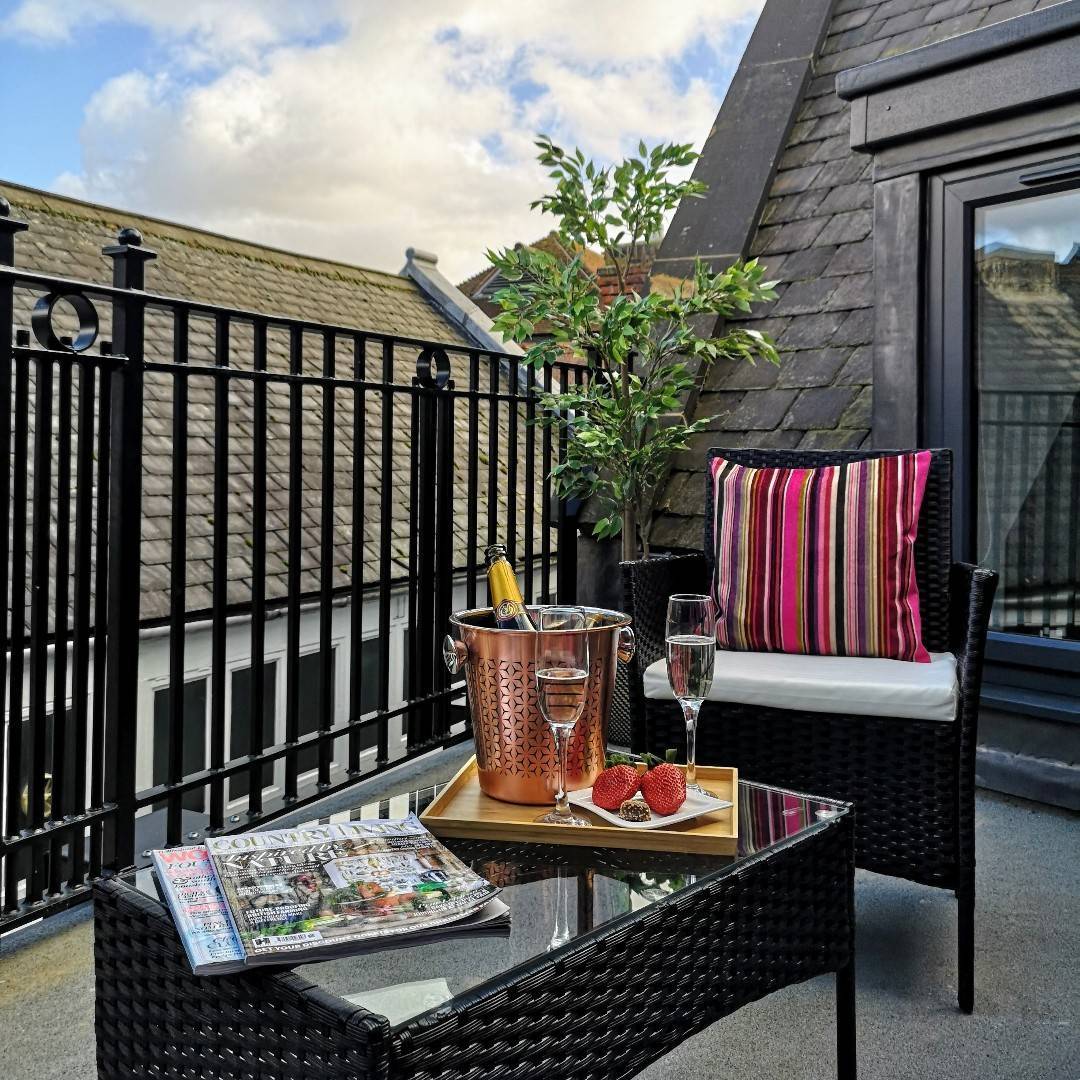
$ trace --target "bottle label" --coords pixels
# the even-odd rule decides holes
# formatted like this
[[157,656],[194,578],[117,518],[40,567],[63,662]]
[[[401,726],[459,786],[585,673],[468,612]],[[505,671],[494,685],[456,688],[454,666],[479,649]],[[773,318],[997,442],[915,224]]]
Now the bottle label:
[[515,621],[525,610],[523,603],[508,598],[501,601],[495,609],[495,617],[498,622]]

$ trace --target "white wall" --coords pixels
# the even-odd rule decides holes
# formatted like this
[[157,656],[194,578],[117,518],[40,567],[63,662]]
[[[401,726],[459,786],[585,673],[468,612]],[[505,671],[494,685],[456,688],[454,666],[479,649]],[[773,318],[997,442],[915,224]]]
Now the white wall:
[[[138,670],[138,735],[136,749],[136,784],[141,791],[153,785],[154,698],[169,687],[169,636],[167,628],[151,628],[141,634]],[[351,607],[346,599],[333,609],[331,645],[335,650],[334,724],[344,723],[348,717],[350,690],[351,630]],[[391,709],[405,701],[404,673],[407,620],[407,590],[401,589],[392,594],[389,642],[390,676],[389,705]],[[284,742],[286,680],[285,673],[287,626],[284,610],[272,614],[265,623],[265,663],[277,663],[274,742]],[[232,710],[232,671],[250,667],[251,622],[245,617],[229,620],[226,643],[226,757],[229,757]],[[189,625],[185,645],[185,682],[210,678],[212,637],[209,623]],[[320,643],[318,604],[302,611],[300,627],[300,655],[319,652]],[[363,625],[365,641],[378,638],[378,600],[374,598],[364,601]],[[405,754],[403,717],[391,718],[389,748],[391,760]],[[335,739],[335,760],[331,773],[331,782],[344,778],[348,738]],[[24,665],[23,690],[24,744],[29,737],[29,658]],[[274,787],[264,790],[264,801],[279,793],[284,779],[284,760],[274,763]],[[465,580],[455,580],[452,608],[459,611],[467,606]],[[46,713],[53,713],[53,650],[49,648]],[[205,748],[209,755],[211,702],[208,681],[205,719]],[[477,583],[477,604],[484,604],[487,588],[482,574]],[[246,797],[227,804],[227,815],[246,809]],[[375,749],[362,753],[361,768],[373,766]],[[69,654],[67,707],[71,705],[71,667]],[[314,774],[300,775],[301,785]],[[550,584],[554,590],[555,570],[553,565]],[[89,765],[87,761],[87,783],[89,787]]]

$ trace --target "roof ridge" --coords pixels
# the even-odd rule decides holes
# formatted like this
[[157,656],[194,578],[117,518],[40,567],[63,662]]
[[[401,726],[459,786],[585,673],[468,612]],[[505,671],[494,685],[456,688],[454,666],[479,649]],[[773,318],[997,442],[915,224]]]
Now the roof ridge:
[[[138,227],[142,222],[150,226],[146,231],[177,242],[224,254],[230,253],[278,266],[284,265],[268,256],[285,256],[296,261],[316,264],[339,269],[337,275],[327,271],[322,276],[342,278],[341,269],[380,277],[406,288],[411,283],[397,273],[251,241],[197,226],[169,220],[140,212],[88,201],[7,180],[0,178],[0,188],[8,189],[9,194],[20,192],[37,198],[29,200],[13,197],[9,200],[15,205],[27,206],[53,216],[99,221],[104,225],[112,224],[107,215]],[[53,205],[54,200],[94,213],[76,214]],[[290,268],[301,272],[318,273],[313,267],[298,265]],[[224,247],[207,243],[200,238],[223,240],[228,246]]]

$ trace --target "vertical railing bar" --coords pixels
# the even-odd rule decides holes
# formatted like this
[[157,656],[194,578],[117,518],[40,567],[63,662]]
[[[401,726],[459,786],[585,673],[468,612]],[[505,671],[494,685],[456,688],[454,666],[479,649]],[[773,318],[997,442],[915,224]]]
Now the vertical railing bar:
[[471,609],[476,608],[478,563],[478,515],[479,493],[478,487],[479,449],[478,443],[479,427],[479,387],[480,355],[477,350],[469,350],[469,378],[468,421],[467,484],[466,510],[467,514],[467,554],[466,608]]
[[[558,525],[559,551],[557,581],[557,597],[559,603],[570,603],[576,599],[576,532],[573,521],[569,517],[565,500],[560,498],[558,502]],[[574,386],[580,386],[583,369],[579,366],[564,365],[560,365],[560,374],[563,387],[566,388],[572,373]],[[560,428],[558,458],[560,463],[565,462],[567,447],[567,433],[564,426]]]
[[[336,429],[335,414],[335,392],[332,383],[325,383],[322,390],[321,505],[320,542],[320,677],[322,714],[319,719],[320,730],[327,731],[333,726],[333,650],[332,643],[334,547],[334,462]],[[318,746],[318,784],[321,789],[330,785],[330,769],[334,751],[333,740],[323,739]],[[328,379],[335,378],[336,358],[335,335],[328,331],[323,333],[323,376]]]
[[[1018,577],[1016,584],[1018,599],[1016,628],[1022,630],[1027,628],[1029,622],[1031,599],[1024,585],[1027,570],[1030,564],[1030,555],[1033,526],[1022,516],[1020,520],[1018,554]],[[1021,399],[1021,446],[1019,461],[1025,465],[1032,460],[1032,401],[1030,396],[1024,395]]]
[[[303,415],[302,388],[297,382],[289,385],[289,517],[287,594],[287,688],[285,740],[293,744],[299,736],[299,705],[300,608],[303,493],[302,432]],[[290,329],[290,373],[302,374],[303,358],[303,337],[301,327],[293,325]],[[297,799],[297,750],[292,750],[286,756],[284,798],[287,803]]]
[[517,556],[517,522],[518,500],[517,482],[519,449],[518,438],[519,361],[515,358],[509,361],[507,416],[508,416],[506,522],[506,542],[508,557],[516,572],[520,572],[521,568]]
[[381,766],[389,762],[389,742],[388,721],[385,714],[389,707],[390,586],[392,554],[393,432],[393,383],[394,351],[392,339],[383,339],[382,352],[382,404],[380,490],[380,572],[378,614],[379,636],[379,673],[378,706],[380,713],[378,728],[377,765]]
[[[542,434],[542,470],[541,533],[541,566],[542,570],[541,593],[541,603],[548,604],[551,598],[550,581],[552,555],[551,548],[551,501],[553,486],[550,476],[552,468],[552,441],[551,428],[545,424]],[[546,364],[543,371],[543,388],[545,393],[550,394],[553,388],[552,364]]]
[[[37,358],[36,369],[33,469],[30,628],[29,687],[29,714],[30,760],[27,781],[27,826],[35,832],[44,825],[45,732],[48,676],[48,647],[51,558],[52,447],[53,375],[51,358]],[[39,848],[35,844],[31,849],[31,879],[25,896],[30,903],[40,900],[43,886]]]
[[499,543],[497,512],[498,508],[498,457],[499,413],[498,393],[499,389],[500,363],[499,358],[489,355],[489,381],[490,399],[489,403],[487,520],[487,545]]
[[[1070,428],[1070,466],[1071,488],[1068,504],[1069,523],[1064,535],[1074,537],[1080,535],[1080,395],[1075,395],[1073,401]],[[1080,624],[1080,544],[1073,542],[1070,546],[1068,577],[1070,591],[1068,626],[1073,632]]]
[[[439,470],[437,428],[440,416],[437,384],[430,377],[423,383],[416,379],[415,407],[419,418],[419,429],[415,441],[419,451],[414,457],[414,478],[419,487],[418,496],[413,502],[415,552],[417,571],[410,582],[411,636],[411,696],[428,697],[433,689],[435,606],[438,583],[437,572],[438,531],[441,524],[437,516]],[[418,709],[410,709],[416,741],[425,742],[431,739],[434,729],[434,706],[428,701]]]
[[[430,689],[437,692],[449,688],[449,674],[438,653],[437,644],[446,631],[452,605],[454,556],[454,419],[455,399],[451,392],[455,385],[451,379],[436,400],[437,436],[436,460],[438,469],[436,485],[437,504],[434,536],[436,547],[434,613],[425,634],[426,649],[425,668],[433,672]],[[445,738],[450,732],[450,701],[441,697],[434,710],[433,734]]]
[[[212,586],[210,764],[212,769],[221,769],[226,759],[226,718],[227,642],[230,434],[229,402],[230,380],[225,372],[215,377],[214,492],[213,561]],[[219,313],[215,318],[215,365],[221,370],[230,366],[230,322],[228,314]],[[219,831],[224,825],[224,779],[216,774],[210,782],[209,831]]]
[[[413,703],[419,695],[418,641],[419,633],[417,615],[419,536],[422,525],[421,507],[424,496],[420,489],[419,474],[421,468],[427,469],[431,463],[421,453],[419,444],[422,438],[421,429],[428,426],[426,417],[421,416],[421,401],[423,393],[415,376],[412,380],[413,392],[410,398],[410,432],[409,445],[410,461],[409,474],[410,478],[407,607],[408,643],[408,677],[405,693],[409,703],[406,719],[407,748],[411,749],[419,741],[417,709]],[[420,583],[420,589],[426,587],[426,583]]]
[[[257,761],[267,743],[264,734],[266,709],[265,690],[265,668],[267,497],[267,388],[265,380],[256,380],[253,389],[252,574],[251,663],[251,707],[248,750],[253,760],[248,775],[248,817],[253,820],[263,814],[263,766]],[[253,365],[256,371],[267,371],[267,322],[259,318],[254,324]]]
[[[167,782],[171,785],[183,780],[184,697],[185,682],[186,610],[188,426],[189,378],[187,371],[189,340],[188,310],[180,308],[174,312],[173,359],[177,369],[173,375],[172,449],[170,565],[168,742],[167,755]],[[170,791],[166,803],[166,843],[178,843],[182,837],[182,795]]]
[[[54,623],[52,775],[50,820],[54,825],[62,822],[68,811],[70,779],[67,768],[69,731],[67,701],[70,569],[72,390],[72,364],[63,362],[58,369],[57,432],[57,455],[56,546]],[[48,892],[56,894],[61,888],[63,833],[56,833],[51,844]]]
[[[366,392],[358,386],[353,389],[352,468],[352,527],[350,593],[350,686],[348,770],[350,776],[360,775],[361,731],[357,726],[362,715],[363,604],[364,560],[366,516],[365,509],[366,487]],[[366,380],[366,340],[361,334],[353,337],[353,377],[357,380]]]
[[[991,429],[989,436],[993,441],[990,460],[994,462],[994,475],[995,490],[1003,491],[1005,460],[1004,450],[1007,437],[1006,429],[1003,423],[998,423]],[[1006,409],[1005,404],[1006,396],[997,393],[994,397],[994,408],[995,420],[1005,421]],[[994,608],[998,618],[1004,617],[1004,588],[999,591],[995,601]],[[999,553],[1003,560],[1005,552],[1002,543]],[[1001,579],[1005,580],[1004,573]]]
[[105,739],[106,767],[104,796],[117,807],[106,834],[105,864],[116,871],[128,868],[135,862],[139,663],[140,639],[143,441],[145,386],[145,264],[157,255],[143,248],[138,230],[124,228],[118,235],[118,243],[102,249],[113,261],[113,287],[118,290],[112,305],[114,339],[124,359],[117,379],[112,383],[113,403],[109,444],[110,468],[108,564],[111,569],[108,586]]
[[[109,447],[112,419],[112,394],[113,374],[109,364],[103,364],[100,371],[98,396],[97,463],[94,570],[94,602],[92,734],[90,808],[100,808],[104,802],[104,756],[107,654],[109,510],[111,473]],[[95,877],[101,873],[104,836],[102,824],[91,825],[90,876]]]
[[534,581],[534,543],[535,521],[534,509],[535,491],[535,370],[532,365],[526,365],[525,411],[526,440],[525,457],[525,500],[524,507],[525,515],[524,528],[525,532],[524,549],[525,598],[527,604],[532,604],[535,598]]
[[[23,720],[22,709],[25,662],[24,652],[26,636],[26,533],[29,420],[29,362],[24,356],[15,359],[14,427],[11,497],[11,603],[8,732],[7,752],[8,774],[6,793],[6,828],[9,835],[16,835],[21,829],[21,796]],[[4,866],[4,910],[13,911],[18,906],[17,859],[8,856]]]
[[[1051,591],[1053,580],[1051,569],[1051,556],[1054,540],[1054,518],[1055,490],[1057,477],[1056,456],[1051,445],[1050,451],[1047,455],[1041,476],[1036,480],[1036,484],[1042,486],[1041,499],[1036,499],[1036,505],[1042,502],[1042,549],[1039,554],[1042,565],[1042,572],[1040,584],[1042,588],[1042,616],[1039,621],[1044,634],[1050,632],[1054,621]],[[1040,396],[1040,400],[1047,411],[1047,420],[1040,422],[1039,427],[1047,427],[1050,413],[1051,395]],[[1080,544],[1080,536],[1076,540]]]
[[[8,590],[10,585],[13,602],[16,578],[14,566],[9,578],[9,555],[13,556],[14,549],[6,523],[0,530],[0,642],[5,647],[0,647],[0,835],[18,832],[17,817],[11,816],[11,807],[19,800],[12,794],[19,789],[20,755],[11,756],[10,737],[21,737],[21,711],[7,710],[2,707],[9,669],[7,647],[9,641],[8,612]],[[13,526],[17,518],[12,499],[11,438],[13,427],[12,406],[12,385],[14,318],[14,283],[6,282],[0,289],[0,432],[0,506],[9,506],[9,523]],[[15,264],[15,240],[17,233],[27,229],[27,223],[10,218],[10,204],[0,197],[0,265],[11,266]],[[4,883],[4,911],[14,910],[18,906],[16,858],[0,856],[0,875]],[[14,620],[11,630],[12,661],[14,657]],[[2,752],[6,741],[9,746],[8,756]],[[22,630],[20,630],[20,664]],[[25,529],[22,543],[25,548]],[[25,493],[22,502],[25,511]]]
[[[79,362],[79,389],[78,428],[76,449],[75,546],[72,662],[72,704],[75,739],[74,761],[76,768],[70,806],[75,813],[85,810],[87,803],[87,756],[89,747],[88,726],[90,718],[89,681],[91,622],[91,560],[93,543],[92,524],[94,484],[93,467],[95,403],[95,369],[89,359]],[[71,842],[71,873],[68,884],[74,886],[82,883],[84,866],[84,833],[80,829]]]

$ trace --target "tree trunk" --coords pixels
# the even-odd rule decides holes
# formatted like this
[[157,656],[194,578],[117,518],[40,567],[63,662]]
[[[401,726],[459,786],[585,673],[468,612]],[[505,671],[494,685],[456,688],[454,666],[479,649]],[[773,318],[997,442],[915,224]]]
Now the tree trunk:
[[636,561],[638,554],[637,519],[636,506],[632,503],[628,503],[623,506],[622,519],[622,561]]

